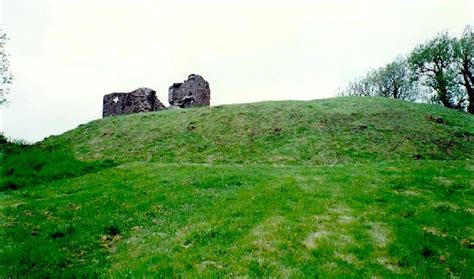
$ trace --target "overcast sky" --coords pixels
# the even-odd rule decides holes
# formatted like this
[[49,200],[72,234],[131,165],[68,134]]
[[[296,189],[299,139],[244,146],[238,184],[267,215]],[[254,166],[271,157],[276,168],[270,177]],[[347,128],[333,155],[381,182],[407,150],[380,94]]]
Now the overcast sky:
[[32,0],[0,0],[0,21],[9,36],[8,51],[11,55],[11,69],[15,76],[10,97],[10,106],[1,110],[0,127],[8,137],[33,141],[74,128],[78,125],[101,117],[103,95],[112,92],[128,92],[142,86],[155,89],[160,100],[167,105],[167,89],[173,82],[181,82],[191,73],[201,74],[211,85],[211,105],[290,99],[306,100],[332,97],[350,80],[372,68],[378,67],[394,59],[398,54],[406,54],[416,45],[444,30],[458,36],[467,24],[474,23],[473,0],[382,0],[340,1],[292,0],[286,1],[228,0],[148,1],[132,0],[128,1]]

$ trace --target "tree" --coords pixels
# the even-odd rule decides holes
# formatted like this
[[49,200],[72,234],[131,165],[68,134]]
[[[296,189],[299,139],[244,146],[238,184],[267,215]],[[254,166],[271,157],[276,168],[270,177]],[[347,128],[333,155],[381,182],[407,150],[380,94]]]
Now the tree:
[[398,57],[395,61],[390,63],[385,66],[380,68],[372,73],[372,81],[376,87],[376,91],[378,96],[397,99],[411,100],[412,101],[416,99],[416,95],[413,89],[412,83],[410,79],[410,74],[408,66],[406,59],[402,57]]
[[472,26],[467,26],[464,31],[461,38],[455,41],[454,52],[455,57],[458,71],[461,78],[461,84],[465,89],[467,95],[468,101],[467,111],[472,114],[474,114],[474,77],[473,75],[474,71],[473,67],[474,63],[474,32]]
[[450,108],[461,108],[464,101],[462,94],[458,85],[456,68],[454,67],[455,57],[455,39],[451,38],[448,33],[442,33],[427,42],[416,47],[409,57],[408,63],[414,74],[415,79],[424,85],[433,89],[435,93],[432,100],[440,103],[444,106]]
[[9,92],[9,86],[12,82],[13,77],[10,71],[9,57],[5,50],[5,46],[8,38],[5,32],[0,28],[0,105],[5,104],[7,101],[6,96]]
[[399,99],[410,100],[412,101],[416,99],[416,91],[412,89],[414,88],[410,79],[410,74],[407,61],[402,57],[398,57],[395,61],[384,66],[376,70],[372,70],[364,77],[352,82],[339,94],[343,96],[370,96],[375,97],[375,96]]
[[365,77],[356,80],[350,83],[339,95],[346,96],[378,96],[415,101],[435,102],[449,108],[458,109],[466,109],[469,113],[474,114],[474,32],[472,26],[467,26],[460,39],[450,36],[447,32],[439,34],[430,40],[417,46],[407,58],[399,57],[393,62],[367,73]]
[[374,89],[370,74],[367,75],[367,76],[363,78],[357,79],[349,83],[345,89],[338,94],[341,96],[373,96],[374,94]]

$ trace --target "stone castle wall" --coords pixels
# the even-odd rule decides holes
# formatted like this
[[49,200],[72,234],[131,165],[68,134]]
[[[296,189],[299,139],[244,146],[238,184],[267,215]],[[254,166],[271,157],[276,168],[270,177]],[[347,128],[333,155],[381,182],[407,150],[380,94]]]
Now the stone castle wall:
[[147,88],[140,88],[128,93],[113,93],[105,95],[103,99],[103,117],[126,114],[155,111],[165,109],[165,107],[159,100],[156,96],[156,92],[154,90]]
[[[103,97],[103,117],[126,114],[156,111],[161,110],[166,108],[156,96],[156,91],[148,88],[140,88],[131,92],[125,93],[114,93],[108,94]],[[185,108],[203,106],[210,106],[210,90],[208,82],[204,80],[201,76],[192,74],[188,76],[187,80],[181,83],[174,83],[169,89],[169,101],[171,108]]]
[[210,106],[210,88],[208,82],[204,80],[202,76],[193,74],[188,76],[188,79],[181,83],[174,83],[169,89],[169,102],[172,107],[176,107],[185,108],[203,106]]

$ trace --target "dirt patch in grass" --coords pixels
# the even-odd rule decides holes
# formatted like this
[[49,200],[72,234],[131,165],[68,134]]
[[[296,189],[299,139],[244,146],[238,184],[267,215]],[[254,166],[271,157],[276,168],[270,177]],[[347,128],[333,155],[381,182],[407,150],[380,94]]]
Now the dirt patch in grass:
[[250,231],[250,238],[253,239],[252,243],[255,248],[260,251],[275,251],[276,249],[275,244],[278,238],[278,232],[285,221],[285,218],[281,216],[273,216],[266,219]]
[[377,263],[378,263],[383,266],[388,270],[396,273],[400,272],[400,269],[396,261],[394,261],[386,257],[381,257],[377,258]]
[[308,249],[312,249],[316,247],[318,239],[320,239],[329,235],[329,232],[325,230],[320,230],[322,231],[312,232],[309,234],[304,242],[304,244]]
[[323,241],[330,240],[333,245],[343,247],[353,242],[353,239],[351,235],[346,232],[350,229],[350,225],[358,219],[352,215],[352,211],[350,208],[343,206],[335,206],[337,207],[332,207],[327,210],[328,214],[317,215],[313,217],[316,222],[316,230],[309,233],[303,242],[304,246],[309,249],[313,249],[318,246],[318,242]]
[[357,256],[351,253],[337,253],[336,252],[335,257],[346,262],[347,263],[358,267],[362,265],[362,263],[357,257]]
[[369,231],[372,238],[376,245],[377,246],[381,248],[385,248],[389,244],[390,238],[390,233],[388,229],[385,224],[379,223],[371,223],[370,226],[371,227],[370,231]]
[[439,230],[438,228],[434,227],[423,227],[423,232],[426,234],[430,234],[434,236],[441,237],[445,238],[448,237],[448,234]]
[[400,190],[396,191],[397,194],[411,196],[420,196],[420,193],[416,191],[407,189],[405,190]]

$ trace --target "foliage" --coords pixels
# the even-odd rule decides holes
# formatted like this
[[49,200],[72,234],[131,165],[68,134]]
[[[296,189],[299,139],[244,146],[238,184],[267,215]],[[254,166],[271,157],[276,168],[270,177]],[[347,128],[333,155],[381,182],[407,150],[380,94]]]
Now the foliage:
[[472,114],[474,114],[474,48],[474,32],[472,26],[467,26],[464,31],[462,36],[460,39],[455,41],[454,48],[454,54],[455,56],[457,69],[462,80],[461,85],[464,86],[467,96],[468,100],[468,104],[467,111]]
[[410,74],[407,62],[405,58],[400,57],[396,60],[388,64],[384,67],[380,68],[375,74],[375,82],[378,87],[378,91],[381,96],[386,97],[397,99],[408,100],[413,101],[416,97],[413,93],[413,87],[412,83],[410,79]]
[[415,89],[414,89],[413,84],[410,78],[410,73],[406,59],[402,57],[398,57],[395,61],[388,64],[376,70],[372,70],[363,78],[353,81],[339,94],[343,96],[360,96],[383,97],[406,100],[410,100],[411,101],[416,99]]
[[26,147],[27,147],[28,143],[25,142],[20,140],[12,140],[8,138],[2,133],[0,133],[0,154],[18,152],[22,149]]
[[0,163],[0,190],[12,189],[13,190],[24,187],[37,185],[64,178],[80,176],[89,173],[114,166],[113,162],[109,160],[94,162],[82,162],[75,159],[72,155],[65,152],[48,151],[37,149],[32,146],[26,146],[19,144],[12,143],[7,146],[3,145],[2,152],[2,159]]
[[414,51],[410,54],[409,61],[410,66],[414,73],[415,78],[421,81],[423,85],[430,86],[437,94],[433,96],[432,100],[440,103],[444,106],[450,108],[461,108],[464,101],[458,85],[458,79],[456,70],[453,66],[455,61],[454,48],[455,40],[447,33],[442,33],[427,42],[416,47]]
[[474,113],[473,65],[474,61],[474,38],[472,26],[467,26],[460,39],[451,36],[448,32],[441,33],[424,43],[418,45],[406,58],[401,57],[379,69],[370,71],[365,77],[357,79],[349,84],[339,95],[346,96],[363,96],[397,98],[413,101],[422,101],[429,100],[429,102],[440,104],[446,107],[463,110],[467,108],[468,113]]
[[12,83],[13,77],[9,69],[10,68],[9,57],[5,49],[8,38],[4,30],[0,27],[0,105],[4,104],[7,101],[6,96],[9,92],[9,88],[8,85]]
[[373,73],[375,72],[369,72],[366,76],[355,80],[350,82],[346,87],[339,95],[342,96],[358,96],[362,97],[377,96],[378,92],[376,87],[373,81]]

